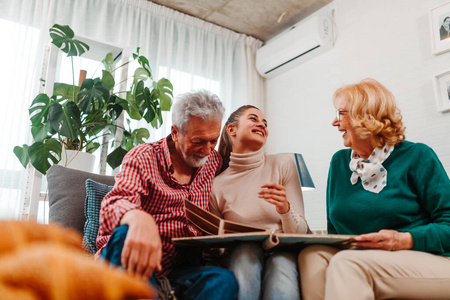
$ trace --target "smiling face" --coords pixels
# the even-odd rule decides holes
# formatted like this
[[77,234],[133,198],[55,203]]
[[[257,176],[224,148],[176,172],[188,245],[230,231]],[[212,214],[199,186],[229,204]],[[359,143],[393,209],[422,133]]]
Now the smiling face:
[[240,116],[237,123],[228,125],[226,128],[232,143],[232,151],[236,153],[248,153],[257,151],[263,147],[267,139],[268,134],[267,123],[262,112],[255,108],[249,108]]
[[195,168],[201,167],[207,160],[211,152],[216,145],[220,134],[221,126],[221,121],[212,120],[204,121],[200,118],[196,117],[192,117],[187,124],[185,133],[182,135],[176,126],[172,126],[172,138],[175,143],[175,146],[177,150],[181,155],[186,165]]
[[332,125],[337,127],[342,134],[344,146],[348,147],[352,149],[356,152],[362,157],[366,158],[371,154],[374,148],[369,138],[365,139],[360,138],[357,134],[354,128],[351,123],[351,119],[349,115],[350,106],[348,100],[342,97],[339,97],[336,102],[336,108],[339,113],[339,121],[337,115],[333,120]]

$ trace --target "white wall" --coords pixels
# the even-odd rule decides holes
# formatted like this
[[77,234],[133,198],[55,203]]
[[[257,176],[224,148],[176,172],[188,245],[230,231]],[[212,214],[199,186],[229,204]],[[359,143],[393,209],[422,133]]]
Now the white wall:
[[266,147],[267,153],[298,152],[303,154],[316,186],[316,190],[304,193],[306,217],[312,229],[326,229],[325,197],[328,168],[332,154],[343,147],[341,135],[331,124],[335,110],[331,101],[332,93],[343,84],[354,83],[368,77],[374,78],[389,88],[395,96],[403,115],[406,128],[406,138],[411,141],[425,143],[433,148],[450,174],[450,113],[439,113],[436,108],[434,86],[434,75],[450,70],[450,52],[435,56],[431,54],[431,43],[429,23],[429,9],[447,1],[420,0],[336,0],[317,13],[326,14],[335,8],[335,18],[338,35],[333,49],[279,76],[266,81],[266,99],[264,111],[269,124],[270,135]]

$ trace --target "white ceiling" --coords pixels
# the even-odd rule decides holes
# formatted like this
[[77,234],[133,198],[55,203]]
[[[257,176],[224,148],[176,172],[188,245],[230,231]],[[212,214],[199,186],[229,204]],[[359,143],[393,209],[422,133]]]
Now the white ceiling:
[[266,41],[281,32],[313,13],[334,0],[148,0],[150,1],[170,8],[232,30],[236,32],[245,34],[256,38],[262,41]]

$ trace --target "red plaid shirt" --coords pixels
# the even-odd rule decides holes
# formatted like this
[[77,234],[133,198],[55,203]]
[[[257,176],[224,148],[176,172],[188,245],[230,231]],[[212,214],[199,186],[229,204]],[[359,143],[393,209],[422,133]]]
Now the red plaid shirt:
[[187,223],[185,212],[182,199],[187,198],[203,208],[207,209],[213,179],[221,164],[221,157],[214,149],[205,165],[198,169],[194,179],[190,184],[180,184],[173,176],[174,171],[169,152],[167,140],[172,138],[169,136],[153,143],[142,144],[131,150],[124,158],[121,172],[116,176],[114,188],[106,195],[101,204],[99,233],[97,239],[97,251],[96,256],[98,257],[106,245],[112,233],[119,223],[123,215],[129,210],[138,209],[145,211],[152,215],[156,222],[162,242],[162,271],[157,276],[167,275],[182,259],[179,253],[171,242],[171,238],[202,235],[199,231]]

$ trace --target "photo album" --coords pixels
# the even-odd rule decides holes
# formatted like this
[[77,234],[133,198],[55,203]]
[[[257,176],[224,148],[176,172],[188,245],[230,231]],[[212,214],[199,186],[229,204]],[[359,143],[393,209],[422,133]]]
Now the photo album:
[[251,226],[244,224],[225,220],[198,206],[184,198],[184,205],[188,222],[202,232],[204,236],[172,238],[173,245],[180,247],[187,247],[191,246],[200,247],[226,247],[237,242],[254,242],[261,243],[263,248],[267,250],[277,247],[282,247],[303,246],[311,244],[325,244],[342,248],[350,248],[354,236],[350,235],[324,234],[308,234],[282,233],[274,232],[269,229]]

